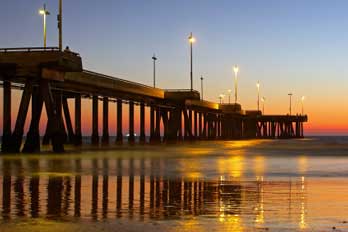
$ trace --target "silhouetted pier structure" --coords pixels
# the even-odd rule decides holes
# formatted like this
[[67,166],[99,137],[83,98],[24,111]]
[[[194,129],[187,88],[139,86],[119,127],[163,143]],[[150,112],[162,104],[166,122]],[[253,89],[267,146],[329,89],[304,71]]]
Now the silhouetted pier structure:
[[[40,150],[39,124],[44,104],[48,116],[47,127],[43,141],[44,145],[51,141],[54,152],[64,152],[64,144],[68,142],[81,146],[82,140],[81,124],[83,119],[81,109],[81,98],[92,98],[92,144],[109,143],[109,102],[115,102],[117,106],[116,119],[117,124],[116,133],[116,142],[122,143],[124,137],[122,126],[123,113],[122,106],[128,103],[129,113],[129,131],[128,142],[135,143],[135,106],[139,106],[139,142],[146,143],[145,124],[145,118],[150,117],[150,142],[204,139],[232,139],[255,138],[303,138],[303,123],[307,121],[307,116],[281,115],[262,115],[260,111],[243,111],[240,104],[220,104],[200,100],[200,92],[193,90],[164,90],[89,71],[83,70],[81,57],[76,53],[69,51],[61,51],[53,46],[48,48],[10,48],[0,49],[0,78],[3,88],[3,127],[2,152],[36,152]],[[14,130],[11,130],[11,88],[18,88],[23,90]],[[24,125],[27,116],[31,100],[32,115],[29,129],[23,146]],[[103,101],[102,128],[101,142],[98,127],[98,103]],[[75,99],[74,117],[71,116],[67,99]],[[145,107],[150,107],[149,115],[146,115]]]

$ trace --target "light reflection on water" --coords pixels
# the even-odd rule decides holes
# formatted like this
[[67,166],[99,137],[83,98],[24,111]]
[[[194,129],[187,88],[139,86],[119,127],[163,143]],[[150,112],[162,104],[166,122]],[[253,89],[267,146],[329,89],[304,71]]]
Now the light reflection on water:
[[[0,158],[0,221],[28,218],[41,218],[57,220],[70,220],[74,218],[80,218],[93,221],[123,219],[140,221],[171,220],[178,220],[190,228],[199,227],[198,221],[209,221],[213,224],[223,224],[229,231],[242,231],[246,228],[257,228],[276,227],[292,229],[308,229],[319,228],[344,221],[348,211],[348,181],[341,178],[347,176],[348,159],[344,157],[316,157],[312,155],[269,155],[261,143],[243,141],[240,145],[236,142],[216,143],[203,143],[187,146],[139,148],[122,149],[115,151],[93,151],[60,155],[5,156]],[[337,177],[337,169],[342,171]]]

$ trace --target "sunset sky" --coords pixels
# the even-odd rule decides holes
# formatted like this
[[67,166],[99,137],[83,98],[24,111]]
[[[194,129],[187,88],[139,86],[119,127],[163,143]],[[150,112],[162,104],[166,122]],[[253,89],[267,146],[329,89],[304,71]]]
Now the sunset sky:
[[[293,92],[293,113],[301,113],[300,97],[305,96],[305,113],[309,115],[309,121],[306,125],[306,133],[311,135],[348,134],[348,77],[348,29],[348,2],[344,0],[325,1],[318,0],[268,1],[228,0],[224,1],[198,0],[175,0],[170,1],[156,0],[137,1],[129,0],[79,0],[69,1],[65,0],[63,16],[64,39],[63,44],[82,56],[84,68],[90,70],[145,84],[152,85],[152,56],[155,52],[158,58],[157,72],[158,88],[189,88],[189,46],[187,38],[191,30],[196,38],[194,46],[194,88],[199,90],[201,74],[205,79],[205,100],[218,101],[219,94],[227,94],[227,89],[234,89],[232,67],[236,63],[240,66],[239,85],[239,98],[243,109],[256,109],[257,92],[256,82],[261,81],[261,96],[266,97],[265,114],[287,114],[289,106],[288,92]],[[39,0],[2,0],[0,10],[0,47],[13,47],[42,46],[42,17],[37,13],[45,1]],[[57,46],[57,26],[56,17],[58,6],[58,0],[46,0],[47,7],[51,14],[47,19],[48,35],[48,46]],[[84,115],[91,117],[91,104],[84,102]],[[20,94],[16,92],[13,99],[14,106],[19,104]],[[88,132],[91,124],[86,123],[83,130]],[[0,101],[0,118],[2,118],[2,101]],[[111,106],[110,115],[114,115],[114,106]],[[17,108],[13,106],[13,115],[17,114]],[[1,90],[0,99],[4,98]],[[2,119],[0,125],[2,129]]]

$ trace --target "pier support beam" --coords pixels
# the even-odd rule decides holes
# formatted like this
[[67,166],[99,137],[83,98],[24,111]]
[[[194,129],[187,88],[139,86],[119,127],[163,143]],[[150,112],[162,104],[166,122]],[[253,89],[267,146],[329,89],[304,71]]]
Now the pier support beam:
[[169,134],[168,116],[168,111],[166,110],[162,110],[161,115],[163,123],[163,127],[164,131],[163,141],[167,141],[168,137],[169,137],[168,132]]
[[10,147],[11,135],[12,131],[11,130],[11,82],[7,80],[4,80],[3,85],[3,127],[2,146],[2,151],[4,152],[8,152]]
[[63,92],[59,91],[54,94],[54,102],[56,109],[56,111],[58,115],[58,122],[61,130],[60,131],[64,137],[63,138],[63,142],[66,143],[67,141],[67,135],[65,125],[63,119],[63,103],[62,105],[63,99],[62,93]]
[[221,115],[217,115],[217,119],[216,123],[217,129],[217,138],[221,139],[219,138],[221,138]]
[[145,105],[142,101],[140,104],[140,138],[139,138],[141,143],[145,143],[146,139],[145,132]]
[[196,140],[198,137],[198,124],[197,126],[198,122],[198,112],[196,111],[194,111],[194,136]]
[[92,101],[92,144],[96,145],[99,144],[99,140],[98,125],[98,96],[93,96]]
[[301,137],[304,137],[304,126],[302,121],[300,125],[301,129],[300,128],[301,131]]
[[129,103],[129,135],[128,140],[130,143],[134,143],[135,142],[134,131],[134,103],[135,102],[131,101]]
[[21,100],[18,113],[14,131],[11,137],[11,144],[8,151],[16,153],[20,152],[20,149],[22,142],[24,130],[25,121],[26,119],[30,101],[32,92],[32,85],[31,80],[27,80],[23,91]]
[[32,114],[30,126],[29,130],[27,134],[26,139],[23,150],[21,150],[25,153],[29,153],[40,152],[40,143],[39,124],[40,120],[43,106],[43,100],[40,91],[39,87],[34,87],[32,95]]
[[[168,121],[167,124],[167,133],[166,138],[168,142],[173,142],[178,140],[178,133],[181,128],[181,120],[180,122],[181,114],[181,109],[175,108],[176,109],[171,109],[169,113],[169,117],[170,118],[166,119]],[[165,122],[165,120],[163,121]]]
[[42,143],[44,145],[48,145],[49,143],[50,138],[49,135],[50,122],[49,119],[47,119],[45,132],[44,135]]
[[200,112],[199,111],[198,119],[198,123],[199,137],[201,139],[203,135],[203,133],[202,128],[203,130],[202,125],[202,114],[204,113]]
[[75,135],[73,129],[70,113],[67,99],[68,98],[64,97],[62,99],[63,112],[64,112],[65,121],[68,133],[68,142],[69,144],[73,144],[75,140]]
[[178,135],[178,140],[181,141],[182,141],[183,137],[182,132],[182,122],[183,112],[182,114],[183,110],[181,109],[179,109],[179,116],[178,121],[179,119]]
[[183,110],[184,118],[184,139],[187,140],[187,139],[191,140],[192,138],[192,111],[190,110],[185,109]]
[[40,89],[45,105],[49,123],[48,133],[52,140],[53,151],[56,152],[64,152],[64,142],[65,138],[63,122],[62,115],[57,112],[57,110],[53,97],[50,85],[48,80],[44,79],[41,79],[40,84]]
[[81,145],[82,143],[82,139],[81,122],[81,95],[79,94],[78,93],[75,97],[75,145]]
[[117,99],[117,133],[116,142],[118,143],[122,143],[123,141],[122,124],[122,101],[121,99]]
[[202,138],[205,139],[207,138],[207,125],[208,121],[207,119],[208,113],[204,113],[203,121],[203,125]]
[[103,100],[103,126],[102,143],[104,144],[108,144],[109,142],[109,125],[108,121],[109,107],[109,102],[108,97],[104,97]]
[[153,106],[151,106],[150,109],[150,142],[154,142],[155,138],[155,110]]
[[192,128],[193,128],[192,123],[192,118],[193,120],[192,115],[193,117],[192,112],[192,111],[190,108],[188,111],[188,124],[189,122],[188,127],[189,132],[188,136],[189,134],[189,139],[191,140],[193,139],[193,135]]
[[160,142],[161,140],[161,132],[160,128],[161,116],[161,111],[160,107],[157,107],[156,110],[156,123],[155,138],[156,142]]

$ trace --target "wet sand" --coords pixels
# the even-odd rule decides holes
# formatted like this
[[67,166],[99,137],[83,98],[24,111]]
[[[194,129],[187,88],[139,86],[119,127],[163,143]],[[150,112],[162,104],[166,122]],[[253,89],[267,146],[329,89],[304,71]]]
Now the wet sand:
[[5,232],[20,231],[160,231],[348,231],[348,142],[347,138],[332,139],[316,138],[303,140],[279,141],[202,142],[169,146],[122,147],[115,150],[95,150],[71,151],[63,155],[45,154],[0,156],[0,230]]

